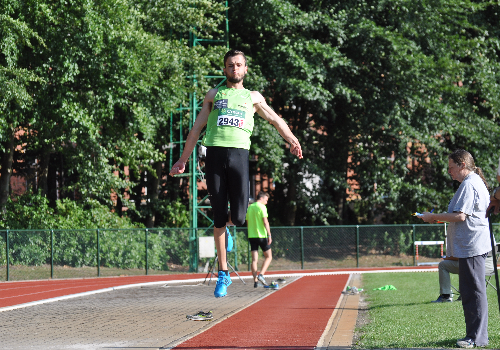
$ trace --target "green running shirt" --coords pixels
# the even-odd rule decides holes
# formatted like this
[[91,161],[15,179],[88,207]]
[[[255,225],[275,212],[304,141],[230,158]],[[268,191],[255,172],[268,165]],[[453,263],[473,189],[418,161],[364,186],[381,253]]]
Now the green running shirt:
[[248,208],[246,216],[247,223],[248,229],[248,238],[266,238],[268,237],[266,228],[264,224],[263,219],[268,217],[267,207],[263,204],[258,202],[253,202]]
[[253,113],[253,105],[250,90],[244,89],[237,89],[224,87],[220,87],[217,92],[213,104],[213,108],[208,117],[206,132],[202,142],[203,146],[211,146],[246,149],[249,150],[250,146],[250,137],[252,133],[254,125]]

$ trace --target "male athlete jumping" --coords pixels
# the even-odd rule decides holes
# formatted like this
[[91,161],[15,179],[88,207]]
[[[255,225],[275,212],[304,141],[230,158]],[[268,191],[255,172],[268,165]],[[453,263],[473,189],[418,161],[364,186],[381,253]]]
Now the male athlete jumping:
[[239,226],[244,224],[248,205],[249,193],[248,187],[249,179],[248,163],[249,159],[250,137],[253,131],[254,121],[253,117],[255,112],[273,125],[284,139],[290,144],[290,152],[302,159],[302,151],[300,143],[283,120],[268,106],[263,96],[258,91],[249,91],[243,87],[243,81],[247,72],[247,60],[243,52],[231,49],[224,57],[224,73],[227,79],[226,86],[210,90],[205,96],[202,108],[186,140],[185,147],[180,158],[173,166],[170,172],[171,176],[183,173],[187,162],[198,140],[203,128],[207,127],[202,144],[207,147],[205,168],[207,187],[214,216],[214,237],[219,260],[219,267],[218,278],[214,293],[215,297],[224,297],[227,293],[227,287],[232,283],[228,272],[225,247],[225,237],[228,208],[227,204],[229,199],[232,221],[234,225]]

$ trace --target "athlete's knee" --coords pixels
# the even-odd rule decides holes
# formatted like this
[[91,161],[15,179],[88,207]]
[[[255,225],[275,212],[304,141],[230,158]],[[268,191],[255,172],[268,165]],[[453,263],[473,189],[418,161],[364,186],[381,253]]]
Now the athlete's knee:
[[246,220],[245,215],[242,215],[238,217],[234,216],[231,217],[232,223],[236,226],[243,226]]

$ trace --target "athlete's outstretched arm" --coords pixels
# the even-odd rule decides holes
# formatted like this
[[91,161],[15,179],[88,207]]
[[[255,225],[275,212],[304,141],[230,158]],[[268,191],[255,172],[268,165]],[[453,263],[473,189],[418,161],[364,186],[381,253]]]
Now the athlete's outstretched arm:
[[187,137],[182,155],[176,163],[175,163],[170,171],[169,175],[174,176],[172,175],[181,174],[185,171],[186,162],[187,162],[197,143],[202,130],[206,125],[208,121],[208,117],[211,111],[213,102],[217,89],[212,89],[205,96],[202,108],[196,119],[194,124]]
[[257,113],[264,119],[271,123],[278,131],[283,138],[290,144],[290,152],[295,155],[301,159],[303,158],[301,146],[297,138],[293,134],[284,120],[280,117],[269,107],[264,98],[260,93],[256,91],[252,91],[251,93],[255,111]]

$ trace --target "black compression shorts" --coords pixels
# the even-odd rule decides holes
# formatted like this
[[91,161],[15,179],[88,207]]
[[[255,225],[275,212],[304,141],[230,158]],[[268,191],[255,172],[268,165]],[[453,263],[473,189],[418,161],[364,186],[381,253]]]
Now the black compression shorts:
[[249,238],[250,245],[251,247],[251,251],[257,251],[259,246],[262,250],[264,252],[272,248],[270,246],[268,243],[268,239],[266,238]]
[[230,202],[231,217],[233,224],[237,226],[241,226],[245,223],[245,219],[248,206],[249,194],[249,150],[236,148],[216,147],[211,146],[207,147],[205,173],[210,202],[213,211],[214,221],[214,226],[217,228],[225,227],[228,215],[228,208],[227,203]]

